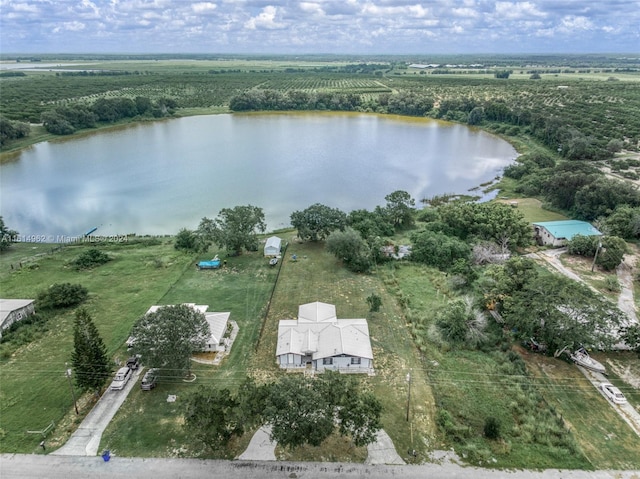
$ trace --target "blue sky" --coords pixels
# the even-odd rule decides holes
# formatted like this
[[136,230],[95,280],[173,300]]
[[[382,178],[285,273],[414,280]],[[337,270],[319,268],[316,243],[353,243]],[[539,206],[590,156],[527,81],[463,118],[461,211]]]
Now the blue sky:
[[502,1],[472,0],[303,0],[215,0],[205,1],[171,0],[0,0],[0,53],[225,53],[301,54],[305,53],[388,54],[521,53],[640,53],[640,0],[560,1],[556,0]]

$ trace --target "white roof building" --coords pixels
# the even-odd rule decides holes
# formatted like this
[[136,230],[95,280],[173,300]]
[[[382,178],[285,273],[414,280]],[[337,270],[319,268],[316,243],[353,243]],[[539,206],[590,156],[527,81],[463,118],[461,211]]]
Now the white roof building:
[[298,320],[288,319],[279,322],[276,352],[277,361],[281,368],[310,368],[320,371],[328,369],[344,372],[373,372],[373,356],[367,319],[337,319],[335,305],[319,302],[299,305]]

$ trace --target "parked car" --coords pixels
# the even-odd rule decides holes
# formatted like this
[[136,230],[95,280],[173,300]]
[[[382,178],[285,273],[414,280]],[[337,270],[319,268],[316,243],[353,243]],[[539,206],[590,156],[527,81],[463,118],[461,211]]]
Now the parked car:
[[141,390],[150,390],[156,387],[157,377],[158,370],[155,368],[150,368],[144,375],[141,381]]
[[623,404],[627,402],[627,400],[620,390],[616,387],[609,383],[601,383],[600,387],[606,397],[611,401],[616,404]]
[[125,366],[120,368],[117,372],[110,386],[110,390],[122,390],[125,386],[129,380],[132,375],[132,370],[128,367]]
[[132,370],[136,370],[139,368],[140,364],[139,358],[137,356],[133,356],[129,358],[128,358],[126,362],[126,366],[130,369]]

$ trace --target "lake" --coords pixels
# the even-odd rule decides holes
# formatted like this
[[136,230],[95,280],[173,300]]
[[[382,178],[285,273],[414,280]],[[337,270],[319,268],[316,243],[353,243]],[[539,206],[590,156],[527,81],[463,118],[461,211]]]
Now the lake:
[[434,120],[362,114],[275,113],[271,114],[228,114],[189,117],[128,126],[124,128],[61,141],[40,143],[21,153],[17,159],[0,167],[0,213],[8,227],[26,235],[55,239],[63,235],[78,236],[96,227],[95,235],[128,234],[176,234],[181,227],[195,229],[203,216],[214,218],[222,208],[251,204],[263,208],[270,231],[289,225],[289,214],[318,202],[345,211],[384,205],[386,195],[396,190],[408,191],[417,200],[447,193],[463,194],[499,175],[518,156],[513,147],[503,140],[476,129]]

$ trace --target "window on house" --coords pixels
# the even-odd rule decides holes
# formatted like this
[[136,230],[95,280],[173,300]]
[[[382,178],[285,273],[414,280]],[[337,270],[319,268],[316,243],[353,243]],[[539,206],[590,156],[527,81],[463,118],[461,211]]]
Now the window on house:
[[332,365],[333,363],[333,358],[331,357],[327,358],[323,358],[323,365]]
[[361,358],[359,357],[352,357],[351,360],[351,364],[354,365],[360,365],[361,363]]

